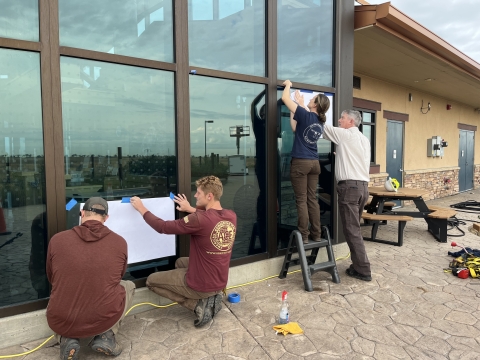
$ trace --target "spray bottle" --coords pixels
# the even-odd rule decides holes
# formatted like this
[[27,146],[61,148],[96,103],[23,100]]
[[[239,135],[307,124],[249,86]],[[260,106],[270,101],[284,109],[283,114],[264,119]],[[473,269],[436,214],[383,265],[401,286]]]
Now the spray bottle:
[[287,291],[283,291],[282,294],[282,302],[279,317],[279,324],[285,324],[289,323],[289,308],[287,300]]

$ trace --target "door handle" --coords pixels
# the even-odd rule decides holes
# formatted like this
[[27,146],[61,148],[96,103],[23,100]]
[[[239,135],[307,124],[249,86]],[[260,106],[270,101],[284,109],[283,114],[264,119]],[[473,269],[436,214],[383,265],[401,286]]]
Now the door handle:
[[403,173],[403,169],[399,169],[401,173],[402,171]]

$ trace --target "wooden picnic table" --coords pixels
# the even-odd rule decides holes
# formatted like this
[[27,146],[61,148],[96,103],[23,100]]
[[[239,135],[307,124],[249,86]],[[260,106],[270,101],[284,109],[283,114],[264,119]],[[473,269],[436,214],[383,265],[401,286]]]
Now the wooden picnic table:
[[429,191],[424,189],[419,189],[401,188],[397,189],[397,192],[392,192],[388,191],[383,187],[368,187],[369,193],[372,197],[372,200],[367,207],[367,212],[371,213],[382,214],[384,211],[384,204],[386,201],[405,200],[412,200],[419,211],[397,211],[395,210],[389,211],[389,214],[396,215],[404,215],[416,218],[426,218],[428,214],[432,212],[426,204],[422,196],[429,193]]
[[[438,210],[429,209],[423,198],[423,196],[429,193],[429,191],[425,189],[398,188],[396,192],[387,191],[384,187],[368,187],[369,193],[372,197],[372,201],[366,207],[367,212],[373,214],[384,214],[404,216],[409,216],[415,218],[422,218],[428,223],[428,229],[437,240],[441,242],[446,242],[447,218],[443,219],[436,219],[428,215]],[[384,204],[388,201],[394,201],[397,200],[412,200],[418,211],[408,211],[394,209],[387,211],[389,212],[384,211]],[[375,233],[379,225],[378,221],[372,224]]]
[[409,198],[413,197],[416,198],[421,197],[429,193],[429,191],[425,189],[421,189],[401,188],[397,189],[397,192],[391,192],[386,190],[385,187],[368,187],[369,194],[373,196],[390,198],[394,197],[396,199],[403,200],[407,197]]

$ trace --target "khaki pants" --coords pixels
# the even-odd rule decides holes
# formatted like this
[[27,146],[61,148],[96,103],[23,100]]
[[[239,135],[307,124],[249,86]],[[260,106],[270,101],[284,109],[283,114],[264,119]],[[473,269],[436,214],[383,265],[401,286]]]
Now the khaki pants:
[[[318,160],[291,158],[290,177],[295,196],[298,220],[297,225],[303,240],[307,240],[309,236],[312,240],[321,239],[320,218],[320,208],[318,202],[316,193],[320,170],[320,165]],[[310,231],[308,227],[310,221]]]
[[[124,311],[120,319],[109,329],[104,332],[106,332],[110,330],[112,330],[114,334],[117,334],[121,322],[125,316],[126,313],[130,308],[132,306],[133,298],[135,290],[135,284],[131,281],[127,281],[121,280],[120,285],[124,287],[126,292],[126,298]],[[61,335],[58,334],[54,334],[55,340],[59,343],[60,343]]]
[[360,274],[366,276],[371,276],[370,263],[368,259],[360,226],[360,221],[363,210],[368,198],[368,183],[363,181],[349,180],[339,182],[337,188],[339,212],[341,217],[344,234],[351,253],[352,267]]
[[208,292],[199,292],[190,288],[187,284],[185,279],[189,261],[189,257],[181,257],[176,261],[174,270],[159,272],[149,275],[146,282],[147,287],[158,295],[169,299],[190,310],[194,311],[194,310],[199,299],[207,298],[221,292],[222,291]]
[[124,319],[126,313],[130,308],[132,306],[133,298],[135,291],[135,284],[131,281],[127,281],[121,280],[120,285],[121,285],[125,288],[126,292],[126,299],[124,311],[121,317],[117,322],[111,329],[115,335],[118,331],[120,326],[121,321]]

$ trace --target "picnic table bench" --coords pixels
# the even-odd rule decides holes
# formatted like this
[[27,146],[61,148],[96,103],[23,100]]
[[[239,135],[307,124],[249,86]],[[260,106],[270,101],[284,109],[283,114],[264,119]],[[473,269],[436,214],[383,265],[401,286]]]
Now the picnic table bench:
[[[365,212],[362,214],[362,218],[369,221],[369,223],[372,223],[371,238],[365,237],[364,238],[365,241],[369,241],[388,244],[398,246],[403,246],[403,235],[405,226],[407,221],[413,220],[412,216],[397,215],[375,214]],[[378,228],[378,223],[381,221],[398,221],[398,229],[397,242],[379,239],[376,236]]]

